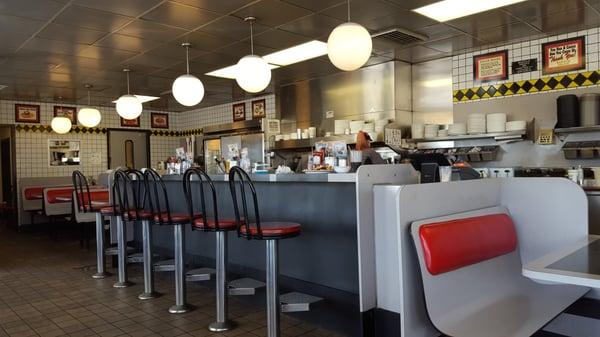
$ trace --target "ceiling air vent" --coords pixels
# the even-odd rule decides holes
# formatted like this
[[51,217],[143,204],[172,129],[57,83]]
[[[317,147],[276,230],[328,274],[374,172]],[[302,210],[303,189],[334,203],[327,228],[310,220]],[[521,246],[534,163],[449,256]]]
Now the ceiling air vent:
[[401,28],[397,27],[398,28],[392,28],[377,32],[371,35],[374,38],[383,38],[394,42],[401,45],[407,45],[419,42],[425,41],[428,37],[424,35]]

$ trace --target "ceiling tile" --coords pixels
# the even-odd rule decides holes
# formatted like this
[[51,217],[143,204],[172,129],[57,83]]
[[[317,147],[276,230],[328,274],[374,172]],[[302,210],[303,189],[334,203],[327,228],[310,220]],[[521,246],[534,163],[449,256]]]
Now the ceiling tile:
[[137,37],[114,33],[107,36],[94,44],[97,46],[118,49],[135,52],[143,52],[149,50],[158,46],[161,43],[156,41],[151,40],[143,39]]
[[[430,20],[412,12],[402,9],[395,5],[378,0],[351,1],[351,21],[365,25],[368,29],[376,29],[387,28],[393,25],[400,23],[404,25],[409,25],[403,28],[412,28],[410,25],[422,27],[435,23],[435,21]],[[339,5],[328,9],[322,12],[323,14],[334,17],[340,20],[347,21],[347,4],[343,3]],[[380,22],[380,20],[385,20],[385,22]]]
[[159,69],[169,67],[181,61],[181,59],[172,58],[163,56],[156,55],[152,55],[148,53],[144,53],[128,60],[127,63],[133,67],[140,66],[147,67],[151,67]]
[[441,1],[439,0],[385,0],[383,1],[388,2],[407,10],[412,10],[425,6],[429,5],[436,2]]
[[109,48],[95,46],[91,46],[81,50],[78,54],[78,56],[90,58],[100,59],[104,59],[108,60],[112,62],[121,62],[136,55],[138,53],[134,52],[128,51]]
[[300,7],[313,11],[321,11],[330,7],[331,7],[347,2],[344,0],[283,0],[284,2]]
[[287,31],[316,39],[321,38],[326,39],[334,28],[344,21],[335,18],[319,14],[315,14],[306,16],[283,25],[278,28]]
[[253,2],[256,2],[256,0],[228,0],[224,1],[204,0],[172,0],[175,2],[199,8],[216,12],[223,14],[227,14],[236,10]]
[[272,29],[260,34],[254,36],[254,43],[263,46],[272,48],[278,50],[287,48],[309,41],[309,39],[303,36],[281,30],[277,29]]
[[72,55],[76,55],[88,46],[83,44],[79,44],[63,41],[51,40],[35,37],[27,42],[23,47],[24,50],[42,52],[43,52]]
[[136,37],[160,42],[164,42],[172,39],[186,32],[186,30],[167,26],[149,21],[141,20],[136,20],[123,28],[117,33]]
[[452,53],[456,54],[457,53],[474,47],[483,44],[484,42],[476,39],[473,37],[465,35],[460,35],[449,38],[442,39],[431,42],[427,42],[422,45],[427,47],[444,52]]
[[206,24],[220,16],[217,13],[173,2],[166,2],[142,17],[143,19],[160,23],[172,26],[191,30]]
[[71,5],[52,22],[62,24],[98,30],[108,32],[114,31],[115,30],[131,20],[129,17],[83,7]]
[[44,28],[37,36],[41,38],[85,44],[92,44],[103,36],[107,34],[106,32],[81,28],[74,29],[73,27],[64,25],[51,23]]
[[415,32],[427,36],[429,40],[435,40],[442,39],[463,34],[463,33],[447,25],[440,23],[435,24],[418,29],[415,29]]
[[216,53],[212,52],[210,53],[206,53],[193,59],[194,62],[209,64],[216,66],[223,66],[232,64],[237,63],[239,59],[234,56],[221,53]]
[[[249,36],[250,33],[249,24],[239,17],[231,16],[224,16],[199,29],[199,31],[218,36],[226,37],[238,40],[241,36]],[[258,34],[270,28],[259,23],[255,23],[253,27],[254,34]]]
[[240,40],[240,38],[235,39],[219,36],[212,35],[204,32],[197,31],[188,34],[180,39],[179,43],[186,41],[192,44],[193,49],[196,50],[211,51],[225,46]]
[[241,18],[252,16],[257,17],[257,23],[267,25],[273,27],[281,25],[289,21],[311,14],[311,11],[292,5],[287,4],[283,2],[274,0],[264,0],[252,5],[251,5],[233,13],[234,16]]
[[541,35],[541,32],[524,23],[519,22],[508,25],[499,27],[494,27],[486,29],[476,31],[474,34],[475,37],[488,43],[496,43],[506,41],[514,40],[526,37],[530,37],[533,38],[537,35]]
[[507,7],[503,7],[502,10],[506,11],[519,18],[523,19],[527,19],[535,17],[540,17],[567,11],[584,8],[586,6],[584,1],[580,0],[530,0],[515,4]]
[[532,18],[526,21],[530,24],[548,34],[568,32],[581,29],[596,27],[600,26],[600,16],[596,12],[583,9],[574,10],[565,12],[560,12],[550,15],[537,18]]
[[470,16],[448,21],[447,24],[460,30],[471,34],[478,30],[489,28],[498,27],[518,22],[516,18],[503,11],[498,10],[494,10]]
[[[250,40],[241,41],[221,49],[217,52],[224,54],[236,57],[238,59],[251,53]],[[255,54],[260,55],[264,55],[269,54],[277,50],[276,49],[263,46],[255,44],[254,49]]]
[[86,7],[105,11],[132,17],[136,17],[147,11],[161,2],[162,0],[87,0],[75,0],[75,4]]
[[13,15],[26,18],[44,19],[48,19],[52,17],[64,7],[64,4],[56,1],[24,0],[2,0],[0,3],[0,13],[3,14]]
[[30,35],[36,32],[41,28],[42,28],[45,22],[40,20],[29,19],[8,15],[0,14],[0,32],[13,34],[26,35]]

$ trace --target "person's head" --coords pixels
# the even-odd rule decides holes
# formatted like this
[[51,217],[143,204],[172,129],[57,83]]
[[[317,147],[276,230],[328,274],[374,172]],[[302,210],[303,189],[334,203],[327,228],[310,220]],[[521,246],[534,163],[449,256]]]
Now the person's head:
[[368,133],[361,131],[357,134],[356,145],[356,150],[360,151],[365,150],[370,148],[371,139]]

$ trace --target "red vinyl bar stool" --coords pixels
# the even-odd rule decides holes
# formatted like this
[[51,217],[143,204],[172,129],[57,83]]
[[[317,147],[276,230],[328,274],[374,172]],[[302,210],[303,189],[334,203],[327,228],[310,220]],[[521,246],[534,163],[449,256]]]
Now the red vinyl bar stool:
[[[237,230],[237,222],[233,219],[219,219],[216,190],[213,182],[207,174],[202,170],[198,168],[190,168],[185,172],[183,181],[185,194],[190,218],[193,218],[192,225],[192,230],[197,230],[207,232],[214,232],[216,236],[216,321],[209,325],[209,331],[222,332],[231,329],[234,324],[227,319],[228,308],[227,305],[227,257],[228,243],[227,236],[228,232]],[[212,207],[212,217],[208,216],[206,204],[207,195],[211,201]],[[199,217],[194,214],[196,209],[200,210]],[[200,200],[199,207],[194,203]],[[194,195],[199,196],[194,199]],[[193,180],[196,184],[192,184]]]
[[143,238],[142,245],[143,250],[142,254],[143,262],[144,286],[144,292],[137,297],[141,300],[144,300],[156,298],[162,295],[154,290],[154,275],[152,245],[152,228],[150,222],[153,219],[151,211],[145,209],[147,202],[147,196],[145,187],[144,175],[140,170],[130,169],[124,172],[127,178],[127,182],[124,187],[119,197],[119,203],[121,208],[127,211],[122,212],[122,217],[124,222],[141,222],[142,226],[142,234]]
[[174,247],[175,275],[176,305],[169,307],[169,312],[174,314],[185,313],[193,309],[186,301],[185,247],[184,230],[184,225],[190,223],[193,218],[188,214],[179,214],[171,213],[170,206],[165,183],[157,172],[151,169],[147,169],[144,173],[144,177],[148,199],[153,221],[159,225],[168,225],[173,227],[174,233]]
[[[267,337],[280,337],[280,304],[278,284],[279,269],[278,254],[279,240],[299,236],[301,233],[301,225],[297,223],[287,222],[261,222],[259,212],[256,190],[252,181],[247,173],[239,167],[231,167],[229,174],[229,184],[233,200],[236,222],[238,229],[238,236],[251,240],[264,240],[266,243],[266,281],[267,303]],[[253,206],[254,216],[254,223],[251,223],[248,211],[249,205],[248,198],[248,194],[252,197],[250,205]],[[248,193],[246,188],[250,188]]]
[[88,213],[95,213],[96,219],[96,232],[97,266],[97,272],[91,276],[96,279],[102,279],[112,275],[105,270],[104,234],[104,214],[102,214],[101,209],[107,205],[94,205],[90,191],[89,185],[86,177],[80,171],[76,170],[72,174],[72,179],[78,206],[81,212]]

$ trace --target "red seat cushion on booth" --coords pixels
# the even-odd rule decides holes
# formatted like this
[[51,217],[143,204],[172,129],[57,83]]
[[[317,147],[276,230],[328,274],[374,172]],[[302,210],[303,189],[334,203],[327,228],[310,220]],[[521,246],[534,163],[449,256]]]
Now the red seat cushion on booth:
[[71,202],[69,201],[62,200],[58,200],[59,198],[62,199],[68,199],[72,200],[72,196],[74,189],[73,187],[66,187],[64,188],[48,190],[46,194],[47,200],[47,202],[51,204],[60,203]]
[[514,225],[510,217],[505,214],[493,214],[489,215],[440,222],[423,225],[419,228],[419,235],[427,268],[430,274],[438,275],[515,251],[517,244],[517,237]]
[[24,194],[26,200],[39,200],[44,197],[43,196],[43,187],[30,187],[25,189]]
[[[265,222],[261,224],[261,231],[263,236],[268,237],[273,237],[300,234],[301,230],[301,225],[297,223],[285,222]],[[242,235],[246,235],[248,231],[248,226],[249,228],[250,235],[259,235],[255,223],[245,226],[240,227],[240,232]]]

